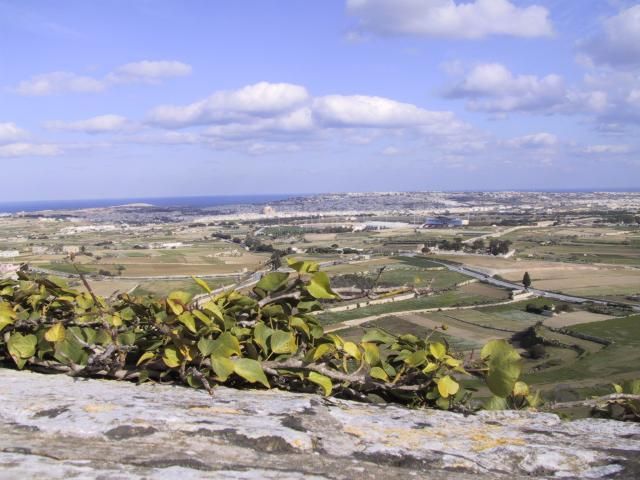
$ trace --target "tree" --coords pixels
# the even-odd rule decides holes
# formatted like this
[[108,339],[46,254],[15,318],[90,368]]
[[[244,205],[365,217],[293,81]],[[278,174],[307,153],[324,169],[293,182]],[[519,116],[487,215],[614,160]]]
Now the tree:
[[472,244],[472,249],[478,251],[484,250],[486,247],[485,248],[485,243],[483,239],[476,239]]
[[282,254],[279,250],[275,250],[272,254],[269,261],[270,266],[272,271],[276,271],[280,268],[282,267]]
[[528,289],[531,285],[532,282],[530,276],[528,272],[525,272],[523,278],[522,282],[525,288]]

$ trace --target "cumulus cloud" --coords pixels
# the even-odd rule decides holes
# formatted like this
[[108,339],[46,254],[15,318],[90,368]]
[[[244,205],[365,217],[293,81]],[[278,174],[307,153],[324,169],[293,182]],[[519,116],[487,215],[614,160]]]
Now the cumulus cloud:
[[599,145],[591,145],[584,148],[582,152],[589,154],[620,154],[628,153],[632,150],[629,145],[621,144],[603,144]]
[[580,50],[583,56],[593,64],[606,65],[614,67],[632,67],[640,65],[640,4],[624,10],[616,15],[604,20],[602,31],[593,37],[583,41],[580,45]]
[[5,158],[13,158],[33,156],[54,156],[63,153],[59,146],[51,144],[46,144],[24,143],[19,142],[17,143],[11,143],[4,145],[0,145],[0,157]]
[[110,133],[122,131],[130,127],[130,125],[126,118],[118,115],[109,114],[94,117],[87,119],[73,122],[55,121],[46,122],[45,127],[49,129],[54,130],[78,132],[82,132],[91,134]]
[[542,77],[531,75],[515,75],[504,66],[497,63],[479,64],[470,70],[464,79],[446,93],[449,98],[468,98],[468,107],[473,110],[506,112],[513,111],[530,111],[547,109],[565,102],[566,90],[562,77],[552,74]]
[[478,0],[467,2],[448,0],[347,0],[347,11],[359,19],[359,29],[383,35],[414,35],[418,36],[473,39],[483,38],[489,35],[507,35],[519,37],[538,37],[551,35],[553,31],[546,8],[536,5],[521,8],[506,0]]
[[295,84],[261,82],[235,90],[219,91],[204,99],[184,106],[168,105],[156,107],[149,115],[149,122],[156,125],[169,128],[174,128],[217,123],[228,123],[241,120],[249,120],[262,117],[267,118],[284,113],[299,106],[308,100],[309,96],[305,88]]
[[91,77],[78,75],[74,73],[58,71],[44,74],[36,75],[27,80],[20,82],[14,90],[20,95],[33,96],[41,96],[65,93],[71,92],[76,93],[92,93],[104,91],[106,86],[104,81]]
[[160,127],[168,131],[204,127],[199,133],[201,142],[215,149],[242,149],[251,154],[271,153],[277,151],[285,151],[284,144],[307,145],[316,142],[337,140],[344,143],[365,144],[387,137],[404,137],[410,141],[439,142],[440,146],[452,141],[462,141],[471,137],[471,127],[457,119],[454,113],[446,111],[433,111],[408,103],[400,102],[389,98],[361,95],[329,95],[312,97],[303,86],[291,84],[262,82],[233,90],[218,91],[206,98],[184,105],[166,105],[157,107],[148,112],[146,126]]
[[314,99],[313,105],[314,115],[323,125],[333,127],[371,127],[394,128],[423,125],[431,125],[438,122],[452,120],[453,113],[448,112],[435,112],[426,110],[411,104],[398,102],[390,99],[375,96],[353,95],[349,96],[341,95],[330,95]]
[[18,127],[12,122],[0,122],[0,144],[14,142],[26,136],[26,131]]
[[66,93],[92,93],[101,92],[116,84],[145,82],[146,83],[155,83],[164,78],[189,75],[191,71],[191,66],[177,61],[145,61],[129,63],[116,68],[115,70],[100,78],[82,75],[70,72],[59,71],[36,75],[19,83],[13,90],[20,95],[31,96],[42,96]]
[[153,82],[163,78],[187,76],[191,74],[193,68],[189,65],[178,61],[150,61],[146,60],[141,62],[128,63],[119,67],[107,77],[107,80],[118,83],[141,82]]
[[506,141],[505,144],[511,147],[531,149],[546,149],[554,147],[560,143],[558,137],[553,134],[545,132],[541,132],[539,133],[531,134],[518,137]]

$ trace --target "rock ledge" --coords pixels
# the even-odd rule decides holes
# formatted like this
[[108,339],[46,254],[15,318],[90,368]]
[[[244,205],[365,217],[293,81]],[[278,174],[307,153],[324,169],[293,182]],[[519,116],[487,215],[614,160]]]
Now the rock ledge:
[[180,387],[82,379],[0,369],[0,479],[18,478],[189,479],[203,478],[238,479],[367,479],[412,476],[439,479],[550,478],[640,478],[640,425],[593,419],[565,422],[551,414],[520,412],[486,412],[468,417],[447,412],[411,410],[392,405],[378,406],[279,391],[242,391],[218,387],[211,398],[206,392]]

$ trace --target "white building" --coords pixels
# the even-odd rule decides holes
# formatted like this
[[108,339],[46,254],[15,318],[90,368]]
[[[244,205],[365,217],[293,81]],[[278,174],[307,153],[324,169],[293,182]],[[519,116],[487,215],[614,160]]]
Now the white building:
[[80,252],[80,248],[79,246],[71,245],[66,245],[62,247],[62,249],[63,253],[70,254],[76,254]]
[[16,257],[20,255],[20,252],[17,250],[3,250],[5,251],[0,251],[0,257],[3,258],[11,258]]

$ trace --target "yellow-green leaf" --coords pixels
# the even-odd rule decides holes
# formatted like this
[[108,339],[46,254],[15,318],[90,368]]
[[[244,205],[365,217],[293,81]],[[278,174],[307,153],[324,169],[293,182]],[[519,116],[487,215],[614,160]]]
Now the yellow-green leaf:
[[386,372],[382,368],[378,367],[373,367],[369,373],[372,378],[374,378],[387,382],[389,381],[389,377]]
[[327,343],[323,343],[325,344],[320,344],[315,350],[313,354],[313,360],[315,361],[321,358],[330,353],[332,353],[336,351],[336,349],[334,345]]
[[366,362],[371,366],[377,366],[380,362],[380,354],[378,346],[376,344],[368,342],[364,342],[360,344],[363,348]]
[[244,358],[234,361],[234,372],[241,377],[252,383],[259,383],[263,385],[267,388],[270,388],[268,381],[260,363],[255,360]]
[[192,279],[204,290],[208,293],[211,293],[212,291],[208,284],[203,280],[194,276],[192,276]]
[[527,384],[523,382],[519,381],[517,381],[514,386],[512,392],[514,396],[525,396],[525,397],[529,395],[529,388]]
[[274,353],[279,354],[295,353],[297,349],[296,341],[295,336],[292,332],[287,332],[279,330],[274,330],[270,337],[270,343],[271,349]]
[[459,388],[459,384],[449,376],[445,376],[437,380],[437,385],[438,391],[443,398],[447,398],[450,396],[454,395],[458,392]]
[[225,382],[228,378],[234,371],[234,363],[231,359],[224,357],[216,357],[212,355],[211,358],[211,364],[214,371],[218,381]]
[[410,367],[417,367],[421,365],[425,362],[427,358],[425,350],[418,350],[410,355],[404,360],[406,364]]
[[446,350],[447,350],[445,345],[439,342],[429,343],[429,350],[432,356],[437,359],[442,359],[445,354],[446,354]]
[[168,347],[165,348],[162,360],[168,367],[173,368],[180,366],[180,360],[177,352],[174,348]]
[[193,333],[196,333],[197,329],[196,330],[195,320],[193,316],[190,312],[184,312],[178,317],[178,321],[184,325],[185,325],[187,329]]
[[52,342],[58,342],[64,340],[66,333],[65,329],[62,323],[56,323],[46,331],[44,336],[47,341]]
[[357,360],[359,360],[363,357],[358,347],[355,343],[351,342],[345,342],[343,346],[343,348],[349,355]]
[[138,366],[143,363],[155,357],[155,353],[153,352],[145,352],[139,359],[136,364],[136,366]]
[[328,275],[324,272],[319,271],[319,272],[314,273],[309,283],[306,287],[308,292],[316,299],[330,299],[339,298],[339,296],[331,289]]
[[324,375],[314,372],[310,372],[308,378],[310,381],[321,386],[323,390],[325,396],[330,396],[332,391],[333,386],[332,382],[330,378]]

